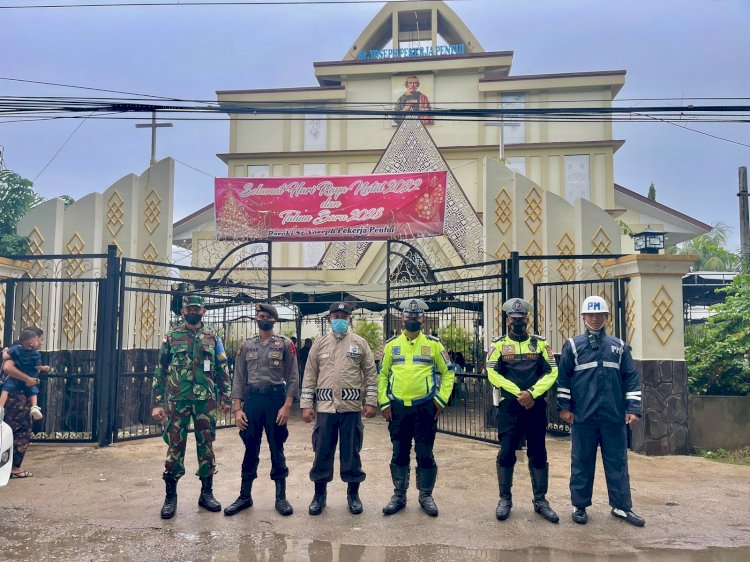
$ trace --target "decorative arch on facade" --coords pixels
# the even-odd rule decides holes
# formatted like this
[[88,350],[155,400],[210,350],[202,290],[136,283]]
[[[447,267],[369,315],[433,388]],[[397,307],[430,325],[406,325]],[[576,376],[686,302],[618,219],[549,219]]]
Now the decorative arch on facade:
[[[433,44],[437,43],[438,35],[449,44],[464,44],[467,53],[480,53],[485,52],[478,40],[458,16],[443,2],[435,2],[426,7],[424,2],[388,2],[371,21],[355,41],[352,47],[345,55],[343,60],[356,60],[361,52],[366,51],[383,49],[393,38],[394,30],[400,30],[401,18],[406,18],[414,14],[430,12],[430,33]],[[424,36],[420,33],[421,41]],[[393,48],[397,48],[397,41]]]

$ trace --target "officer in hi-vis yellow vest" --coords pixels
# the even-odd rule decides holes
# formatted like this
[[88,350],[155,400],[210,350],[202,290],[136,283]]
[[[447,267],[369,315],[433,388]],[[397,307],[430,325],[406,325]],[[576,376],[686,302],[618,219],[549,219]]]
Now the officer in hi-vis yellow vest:
[[438,509],[432,497],[432,492],[436,481],[437,469],[433,453],[433,447],[437,429],[437,419],[442,412],[452,392],[454,377],[448,366],[450,362],[446,351],[438,339],[421,333],[425,321],[424,312],[429,309],[422,299],[407,299],[400,304],[404,329],[401,335],[395,336],[386,342],[381,368],[378,377],[378,402],[384,418],[388,421],[393,450],[390,468],[395,490],[391,500],[383,509],[384,515],[392,515],[406,507],[406,492],[409,482],[409,468],[411,444],[413,440],[417,463],[416,472],[420,506],[429,516],[438,516]]
[[496,512],[496,519],[505,520],[509,516],[512,505],[511,491],[516,451],[524,435],[527,441],[527,452],[532,485],[534,510],[550,522],[557,523],[559,518],[546,499],[549,473],[545,441],[547,421],[545,394],[557,379],[557,369],[551,349],[543,337],[527,334],[528,314],[532,308],[529,302],[519,298],[513,298],[503,303],[503,310],[507,315],[508,334],[493,340],[489,351],[487,364],[489,382],[499,390],[501,399],[499,407],[498,432],[500,447],[496,463],[500,497]]

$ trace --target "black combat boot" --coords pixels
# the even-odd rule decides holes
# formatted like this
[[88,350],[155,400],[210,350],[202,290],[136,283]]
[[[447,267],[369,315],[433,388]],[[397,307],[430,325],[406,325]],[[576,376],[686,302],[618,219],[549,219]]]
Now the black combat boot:
[[232,516],[252,506],[253,502],[251,494],[252,490],[253,479],[243,475],[241,483],[240,495],[233,503],[224,509],[224,514],[227,516]]
[[429,468],[423,468],[417,467],[416,471],[417,487],[419,491],[419,503],[424,512],[433,517],[438,517],[438,508],[432,496],[432,492],[436,481],[437,473],[437,467]]
[[275,508],[280,515],[287,516],[293,514],[293,509],[286,497],[286,479],[280,479],[275,481],[276,490],[275,503]]
[[315,516],[320,514],[326,506],[327,488],[327,482],[314,482],[315,490],[313,499],[309,506],[309,514]]
[[166,490],[165,500],[161,512],[161,519],[170,519],[175,515],[177,504],[177,492],[176,494],[177,481],[174,477],[166,473],[162,476],[165,482]]
[[394,464],[390,464],[390,468],[394,487],[394,494],[387,505],[382,510],[385,516],[394,514],[406,507],[407,500],[406,495],[409,484],[410,471],[409,466],[398,466]]
[[496,464],[498,482],[500,499],[497,506],[495,515],[498,520],[502,521],[507,519],[510,513],[512,506],[512,495],[511,493],[514,467],[504,467],[497,463]]
[[359,492],[360,482],[350,482],[347,486],[347,502],[350,513],[355,514],[361,514],[363,511],[363,505],[359,497]]
[[213,484],[213,474],[200,479],[202,484],[201,491],[198,502],[199,506],[204,508],[212,512],[217,512],[221,510],[221,505],[214,497],[212,492]]
[[550,522],[555,523],[559,523],[559,517],[551,507],[545,496],[548,489],[549,470],[548,465],[541,469],[535,468],[529,463],[529,469],[531,477],[532,487],[534,498],[533,503],[534,511]]

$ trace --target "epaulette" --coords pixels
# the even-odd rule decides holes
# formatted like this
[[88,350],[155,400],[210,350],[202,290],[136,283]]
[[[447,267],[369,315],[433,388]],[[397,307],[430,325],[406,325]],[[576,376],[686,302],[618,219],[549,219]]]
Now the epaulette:
[[502,335],[497,337],[491,340],[493,342],[497,342],[505,338],[507,336],[504,334]]
[[385,343],[388,343],[398,338],[399,336],[397,335],[395,335],[387,339]]
[[534,334],[529,337],[535,338],[537,340],[542,341],[546,341],[546,338],[542,336],[535,334]]
[[437,337],[431,335],[427,335],[427,337],[428,339],[433,341],[440,342],[440,339]]

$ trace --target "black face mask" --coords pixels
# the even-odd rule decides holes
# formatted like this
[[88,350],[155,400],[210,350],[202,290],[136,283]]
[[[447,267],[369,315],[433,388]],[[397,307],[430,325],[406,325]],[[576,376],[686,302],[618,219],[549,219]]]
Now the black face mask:
[[258,320],[257,323],[260,330],[267,331],[272,329],[275,323],[273,320]]
[[189,313],[184,315],[185,320],[188,324],[195,325],[199,324],[201,322],[202,318],[202,314],[198,313]]
[[412,332],[416,332],[420,331],[421,327],[421,323],[417,320],[408,320],[404,322],[404,325],[407,331]]
[[513,321],[510,325],[510,329],[513,334],[519,336],[524,335],[527,329],[527,325],[528,325],[526,321]]

